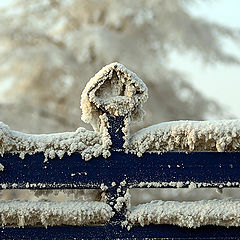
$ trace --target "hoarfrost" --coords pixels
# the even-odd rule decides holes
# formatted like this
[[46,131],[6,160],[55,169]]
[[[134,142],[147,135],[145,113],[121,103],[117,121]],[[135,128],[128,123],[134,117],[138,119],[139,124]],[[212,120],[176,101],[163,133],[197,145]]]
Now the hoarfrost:
[[108,130],[108,119],[107,114],[114,116],[124,116],[124,126],[122,130],[125,135],[125,141],[129,136],[129,125],[131,120],[139,120],[143,116],[142,103],[147,100],[147,87],[139,77],[134,73],[130,71],[124,66],[118,63],[112,63],[103,68],[89,81],[84,90],[81,97],[82,119],[86,122],[91,124],[96,132],[90,131],[83,128],[79,128],[74,132],[70,132],[54,134],[44,134],[38,135],[26,134],[15,131],[11,131],[7,125],[0,123],[0,155],[8,152],[13,153],[18,153],[23,160],[26,154],[34,154],[39,152],[43,152],[45,156],[45,160],[52,159],[56,157],[62,158],[66,152],[69,156],[74,152],[80,152],[82,156],[85,160],[89,160],[93,157],[97,157],[102,155],[106,158],[110,156],[109,149],[112,143]]
[[128,212],[130,210],[131,204],[131,196],[128,188],[126,191],[126,192],[123,197],[118,197],[116,200],[116,205],[115,203],[114,208],[118,211],[120,211],[125,204],[126,207]]
[[100,131],[100,127],[99,120],[99,116],[103,114],[106,111],[114,116],[126,116],[130,113],[133,113],[131,117],[135,119],[141,118],[143,116],[142,103],[146,101],[148,97],[148,93],[146,85],[143,82],[137,75],[129,70],[123,65],[119,63],[115,62],[108,65],[102,68],[87,84],[82,94],[81,98],[82,120],[86,122],[91,124],[96,131]]
[[0,162],[0,172],[3,171],[4,171],[4,167]]
[[122,64],[116,62],[108,65],[101,69],[87,84],[82,94],[81,99],[82,119],[83,121],[92,125],[95,131],[102,133],[107,130],[107,118],[105,122],[100,119],[104,114],[106,119],[106,113],[107,113],[113,116],[125,116],[124,123],[125,125],[122,130],[125,136],[125,140],[127,140],[129,133],[129,125],[131,121],[140,121],[144,114],[142,107],[142,103],[146,101],[148,97],[148,91],[146,86],[142,80],[134,73],[129,70]]
[[23,160],[26,154],[34,154],[39,152],[43,152],[45,156],[45,160],[52,159],[56,157],[62,158],[66,153],[70,155],[75,152],[79,152],[85,160],[102,155],[106,158],[110,156],[111,137],[108,131],[109,126],[108,115],[119,117],[123,117],[124,125],[121,130],[124,134],[124,147],[127,152],[131,152],[136,154],[140,157],[144,152],[152,152],[161,153],[167,151],[239,151],[240,147],[240,120],[204,121],[179,121],[162,123],[143,129],[136,133],[129,139],[129,126],[132,120],[141,120],[144,112],[141,105],[147,100],[148,94],[147,87],[137,75],[129,70],[123,65],[119,63],[111,63],[100,70],[87,84],[83,92],[81,97],[82,119],[86,122],[91,124],[96,132],[87,130],[83,128],[79,128],[74,132],[34,135],[21,133],[16,131],[11,131],[7,125],[0,123],[0,154],[2,155],[7,152],[18,153]]
[[0,223],[3,227],[6,226],[18,226],[18,227],[42,225],[46,227],[50,226],[63,225],[81,225],[100,224],[107,223],[114,214],[110,206],[105,203],[101,202],[72,201],[64,202],[36,201],[13,200],[15,201],[0,201]]
[[155,152],[159,153],[169,151],[215,151],[219,152],[230,151],[240,151],[240,120],[220,120],[218,121],[177,121],[161,123],[141,130],[134,134],[129,141],[129,150],[140,156],[145,152]]
[[70,155],[75,152],[81,153],[83,159],[88,160],[93,156],[97,157],[97,156],[101,155],[107,156],[108,150],[104,148],[100,134],[93,131],[90,131],[83,128],[79,128],[74,132],[70,132],[51,134],[41,134],[37,135],[30,134],[26,134],[11,130],[6,124],[0,123],[0,154],[2,155],[5,153],[19,154],[21,158],[24,158],[26,154],[33,154],[43,152],[46,160],[55,158],[55,156],[62,158],[66,152],[69,156]]
[[128,220],[129,224],[139,224],[143,226],[151,224],[170,224],[177,225],[183,227],[194,228],[206,225],[214,225],[230,227],[231,226],[240,226],[240,200],[228,200],[205,200],[193,202],[159,201],[153,201],[149,203],[140,205],[132,209],[132,212],[128,216]]

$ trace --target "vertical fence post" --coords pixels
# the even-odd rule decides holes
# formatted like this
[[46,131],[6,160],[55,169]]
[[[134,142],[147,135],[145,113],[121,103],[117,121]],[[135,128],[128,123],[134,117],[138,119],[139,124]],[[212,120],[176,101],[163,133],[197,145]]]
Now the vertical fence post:
[[112,143],[111,148],[114,149],[121,149],[123,148],[124,140],[124,132],[123,134],[122,129],[124,126],[124,116],[118,116],[118,117],[107,114],[109,125],[108,131],[110,135]]
[[[127,211],[125,202],[120,208],[120,209],[117,208],[118,204],[118,200],[122,197],[123,199],[127,189],[124,185],[123,187],[120,182],[117,182],[108,188],[108,204],[110,204],[113,208],[114,213],[115,213],[110,222],[110,224],[116,225],[120,225],[125,219],[126,211]],[[113,116],[108,113],[107,112],[108,122],[109,124],[108,131],[111,138],[112,143],[111,148],[112,151],[117,150],[123,150],[124,138],[124,132],[123,134],[122,129],[124,126],[124,122],[125,116]]]

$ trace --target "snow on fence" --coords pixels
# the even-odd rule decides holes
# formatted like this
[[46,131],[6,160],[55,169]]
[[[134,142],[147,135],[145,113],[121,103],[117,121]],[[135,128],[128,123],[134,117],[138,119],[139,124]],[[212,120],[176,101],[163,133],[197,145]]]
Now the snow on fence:
[[176,239],[238,239],[240,235],[240,200],[214,200],[190,202],[184,202],[154,201],[131,208],[129,188],[169,188],[239,187],[240,177],[240,120],[218,121],[183,121],[160,124],[141,130],[130,137],[130,123],[141,120],[144,113],[142,105],[147,99],[148,95],[146,86],[138,76],[118,63],[113,63],[105,67],[90,80],[83,92],[81,97],[82,119],[93,126],[94,132],[79,127],[75,132],[52,134],[31,135],[10,130],[5,124],[0,123],[0,189],[101,189],[106,195],[106,202],[69,201],[65,202],[14,200],[0,201],[0,239],[85,239],[146,238],[163,239],[167,238]]

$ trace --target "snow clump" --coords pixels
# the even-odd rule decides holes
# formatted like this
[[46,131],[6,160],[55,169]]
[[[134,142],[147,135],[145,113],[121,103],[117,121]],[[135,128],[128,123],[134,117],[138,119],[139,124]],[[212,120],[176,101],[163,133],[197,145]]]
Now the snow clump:
[[100,132],[107,139],[109,136],[107,131],[108,123],[107,115],[116,116],[114,117],[124,116],[124,127],[121,129],[124,134],[126,142],[129,136],[129,126],[131,121],[141,121],[145,112],[142,108],[142,104],[148,99],[148,89],[144,83],[136,74],[129,70],[122,64],[115,62],[103,67],[94,77],[90,79],[82,93],[81,98],[82,120],[87,123],[91,124],[95,131]]
[[235,151],[240,151],[240,120],[220,120],[218,121],[176,121],[157,124],[141,130],[136,133],[130,138],[128,147],[130,151],[140,156],[145,152],[154,152],[159,153],[173,151],[212,151],[216,152]]
[[0,154],[3,156],[4,153],[8,153],[17,154],[22,158],[24,158],[26,154],[44,153],[45,160],[49,159],[53,159],[57,156],[61,159],[66,152],[69,156],[70,155],[75,152],[81,153],[83,159],[90,160],[92,156],[97,157],[100,155],[106,157],[110,154],[108,150],[104,148],[101,136],[98,132],[90,131],[80,127],[74,132],[70,132],[51,134],[27,134],[11,130],[6,124],[0,123]]
[[29,226],[37,226],[42,225],[46,227],[51,226],[55,226],[70,225],[72,226],[98,224],[103,224],[109,221],[114,214],[111,207],[107,204],[102,202],[72,201],[64,202],[38,201],[13,200],[9,201],[3,201],[3,199],[0,203],[0,223],[3,227],[6,226],[16,226],[20,227]]
[[128,216],[128,220],[129,224],[139,224],[143,226],[151,224],[168,224],[177,225],[181,227],[195,228],[206,225],[213,225],[230,227],[231,226],[240,226],[240,200],[231,200],[227,199],[225,200],[206,200],[191,202],[162,201],[153,201],[149,203],[140,205],[132,209],[132,212]]

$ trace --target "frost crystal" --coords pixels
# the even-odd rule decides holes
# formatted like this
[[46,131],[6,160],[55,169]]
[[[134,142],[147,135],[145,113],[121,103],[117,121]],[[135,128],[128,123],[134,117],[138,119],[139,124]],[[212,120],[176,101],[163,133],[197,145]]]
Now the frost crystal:
[[[108,127],[108,121],[106,114],[117,117],[120,116],[124,117],[124,125],[121,130],[124,134],[124,141],[125,139],[124,147],[128,146],[129,130],[130,121],[140,121],[145,113],[142,108],[142,104],[148,99],[148,89],[142,80],[134,73],[129,70],[122,64],[116,62],[108,65],[103,68],[89,81],[84,90],[81,97],[82,120],[92,125],[95,131],[101,132],[105,139],[109,138],[107,127]],[[105,121],[102,121],[102,116],[104,116]],[[107,143],[111,146],[111,140]]]
[[154,152],[159,153],[169,151],[215,151],[219,152],[230,151],[240,151],[240,120],[220,120],[218,121],[178,121],[161,123],[141,130],[132,136],[129,141],[129,150],[141,156],[145,152]]
[[79,128],[74,132],[69,132],[53,134],[41,134],[37,135],[30,134],[26,134],[11,130],[6,124],[0,123],[0,154],[8,153],[19,154],[21,158],[25,158],[25,154],[33,154],[43,152],[45,156],[45,160],[55,158],[55,156],[62,158],[66,152],[69,156],[70,155],[75,152],[80,152],[84,160],[89,160],[92,156],[96,157],[104,153],[105,150],[102,145],[102,139],[99,133],[92,131],[87,130],[83,128]]
[[148,99],[148,91],[146,86],[138,76],[119,63],[111,63],[100,70],[87,84],[81,96],[82,120],[92,125],[95,131],[89,131],[83,128],[79,128],[74,132],[70,132],[54,134],[44,134],[38,135],[26,134],[15,131],[11,131],[7,125],[0,123],[0,154],[9,153],[18,153],[23,160],[26,154],[44,153],[46,161],[57,157],[61,158],[66,154],[70,155],[75,152],[81,153],[83,159],[89,160],[93,157],[97,157],[101,155],[106,158],[110,156],[110,149],[112,142],[108,129],[110,128],[108,117],[110,115],[114,117],[122,117],[123,121],[122,131],[124,135],[124,147],[126,151],[134,153],[141,157],[144,152],[152,152],[161,153],[167,151],[240,151],[240,120],[208,121],[179,121],[159,124],[143,129],[135,134],[130,138],[129,134],[130,122],[137,120],[141,120],[144,112],[141,105]]
[[0,162],[0,172],[3,171],[4,171],[4,167]]
[[128,220],[130,224],[139,224],[142,226],[152,224],[170,224],[177,225],[183,227],[194,228],[199,227],[205,225],[232,226],[240,226],[240,200],[231,200],[207,200],[192,202],[160,201],[153,201],[149,203],[140,205],[132,209],[132,212],[128,216]]
[[101,202],[74,201],[62,202],[38,201],[32,201],[17,200],[13,201],[0,201],[0,224],[3,226],[18,226],[18,227],[42,225],[46,227],[48,226],[65,225],[85,225],[105,223],[110,220],[110,219],[114,214],[110,206],[105,203]]
[[83,128],[79,128],[74,132],[70,132],[54,134],[44,134],[38,135],[26,134],[15,131],[11,131],[7,125],[0,123],[0,154],[9,153],[18,153],[23,160],[26,154],[34,154],[39,152],[43,152],[45,156],[45,161],[57,157],[62,158],[66,153],[70,155],[75,152],[80,152],[84,160],[89,160],[93,157],[97,157],[102,155],[106,158],[110,156],[109,149],[112,143],[108,130],[108,119],[107,114],[114,116],[125,116],[124,125],[122,129],[125,135],[126,141],[128,137],[129,125],[130,121],[140,119],[143,114],[142,105],[147,99],[147,90],[146,86],[138,76],[119,63],[113,63],[106,66],[101,70],[89,81],[82,94],[81,103],[82,113],[83,111],[82,119],[86,122],[91,123],[96,132],[90,131]]
[[106,112],[114,116],[130,116],[132,120],[137,120],[141,119],[144,113],[142,109],[142,103],[146,101],[148,97],[148,91],[146,86],[142,80],[134,73],[129,70],[123,65],[119,63],[115,62],[108,65],[101,69],[87,84],[82,94],[81,98],[82,120],[86,122],[91,124],[96,131],[100,131],[101,125],[99,121],[99,116]]

